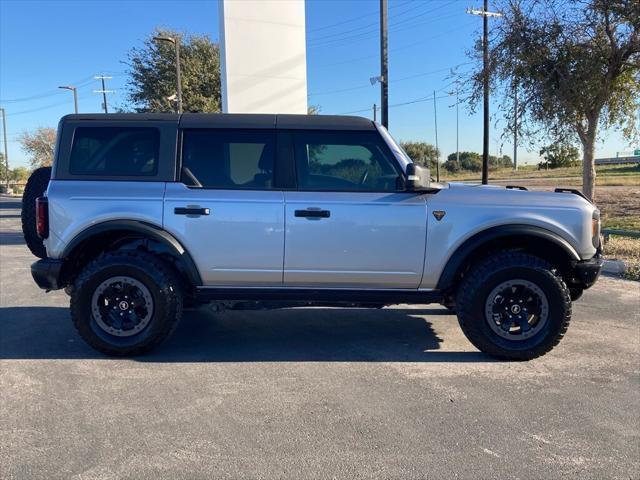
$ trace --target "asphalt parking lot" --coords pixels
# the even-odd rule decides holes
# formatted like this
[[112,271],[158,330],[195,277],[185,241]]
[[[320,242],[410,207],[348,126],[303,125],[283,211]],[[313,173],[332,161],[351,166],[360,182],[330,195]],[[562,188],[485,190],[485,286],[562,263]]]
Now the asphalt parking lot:
[[496,362],[476,351],[462,335],[455,318],[437,305],[402,306],[380,310],[296,309],[278,311],[213,313],[205,309],[187,313],[176,334],[157,352],[144,358],[116,360],[104,357],[87,347],[75,333],[68,315],[68,297],[62,292],[43,293],[32,282],[28,267],[34,259],[23,244],[19,226],[19,202],[0,197],[0,478],[58,479],[173,478],[522,478],[640,478],[640,283],[604,278],[574,306],[574,317],[565,340],[547,356],[527,363]]

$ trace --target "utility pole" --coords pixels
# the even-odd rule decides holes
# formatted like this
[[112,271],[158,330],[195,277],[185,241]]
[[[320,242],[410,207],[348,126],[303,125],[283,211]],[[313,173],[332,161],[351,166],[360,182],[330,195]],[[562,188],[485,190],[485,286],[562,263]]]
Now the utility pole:
[[484,0],[483,10],[468,9],[467,13],[475,15],[479,15],[483,17],[483,38],[482,42],[483,52],[483,152],[482,175],[482,184],[488,184],[489,145],[489,123],[490,119],[489,114],[489,61],[488,38],[488,17],[501,17],[502,14],[488,11],[488,0]]
[[439,170],[439,158],[438,139],[437,116],[436,96],[436,92],[434,89],[433,94],[434,114],[435,132],[435,136],[436,158],[436,181],[438,182],[440,181]]
[[483,40],[482,44],[483,48],[483,153],[482,176],[482,184],[488,184],[488,168],[489,146],[489,123],[490,119],[489,114],[489,78],[488,63],[489,59],[488,54],[488,18],[486,14],[488,7],[488,0],[484,0],[483,15]]
[[72,91],[73,95],[74,105],[74,110],[75,114],[78,114],[78,105],[77,88],[74,86],[59,86],[58,88]]
[[513,152],[513,170],[517,171],[518,167],[517,160],[517,154],[518,132],[518,87],[516,82],[514,85],[514,116],[513,135],[514,139]]
[[381,85],[381,124],[386,128],[388,128],[388,39],[387,37],[388,31],[387,6],[388,0],[380,0],[380,39],[381,43],[380,47],[381,59],[381,77],[380,81]]
[[4,154],[5,172],[6,192],[9,193],[9,165],[7,143],[6,117],[5,108],[0,108],[2,118],[3,128],[3,136]]
[[459,154],[459,93],[456,84],[456,160],[459,166],[460,157]]
[[106,94],[108,93],[112,93],[115,91],[113,90],[106,90],[105,84],[105,80],[108,79],[112,79],[112,77],[110,76],[100,75],[102,76],[95,76],[94,79],[95,79],[101,80],[102,89],[100,90],[94,90],[93,93],[102,93],[103,99],[103,103],[104,113],[108,113],[108,109],[107,98]]

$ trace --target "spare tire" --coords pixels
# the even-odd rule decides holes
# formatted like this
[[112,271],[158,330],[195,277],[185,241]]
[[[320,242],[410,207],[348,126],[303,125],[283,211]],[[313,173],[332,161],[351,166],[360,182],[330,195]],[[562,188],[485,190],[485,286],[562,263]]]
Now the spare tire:
[[26,184],[22,199],[22,204],[21,219],[23,234],[26,243],[31,252],[36,256],[40,258],[47,258],[46,249],[41,238],[38,236],[36,228],[36,199],[44,194],[47,188],[51,175],[51,167],[42,167],[33,171]]

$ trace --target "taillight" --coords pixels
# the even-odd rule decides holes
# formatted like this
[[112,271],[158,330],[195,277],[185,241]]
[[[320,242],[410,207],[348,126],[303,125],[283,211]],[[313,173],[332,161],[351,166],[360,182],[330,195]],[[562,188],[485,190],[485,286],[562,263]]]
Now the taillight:
[[48,208],[48,198],[43,196],[36,199],[36,230],[39,237],[43,239],[47,238],[49,235]]

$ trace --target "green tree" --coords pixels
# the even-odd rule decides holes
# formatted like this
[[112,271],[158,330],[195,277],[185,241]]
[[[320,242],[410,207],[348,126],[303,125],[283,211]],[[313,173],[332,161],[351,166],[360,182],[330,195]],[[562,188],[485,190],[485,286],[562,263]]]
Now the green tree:
[[53,161],[54,152],[56,140],[56,129],[48,127],[40,127],[31,132],[24,131],[18,138],[18,141],[21,145],[22,149],[28,156],[32,168],[36,168],[44,166],[50,166]]
[[457,155],[455,152],[447,156],[447,160],[444,164],[444,168],[451,173],[455,173],[461,171],[480,172],[482,169],[482,158],[480,154],[475,152],[463,152],[459,152],[459,162],[457,159]]
[[489,157],[489,169],[513,168],[513,162],[510,156],[506,155],[503,155],[499,157],[491,155]]
[[[638,136],[636,115],[640,101],[640,2],[636,0],[498,0],[497,8],[503,13],[503,19],[492,23],[492,32],[489,73],[492,86],[502,93],[501,111],[505,112],[506,125],[516,125],[520,133],[531,138],[546,137],[553,141],[571,143],[579,139],[583,152],[583,192],[593,199],[595,180],[594,149],[600,128],[619,128],[628,139]],[[477,44],[470,55],[478,60],[477,67],[471,74],[473,91],[469,98],[472,111],[482,97],[481,45]],[[516,113],[513,107],[514,92],[517,87],[519,107]]]
[[144,40],[142,47],[136,47],[130,50],[125,63],[128,67],[127,95],[130,108],[138,112],[171,112],[176,110],[175,96],[176,90],[175,46],[171,43],[153,40],[154,36],[169,36],[180,40],[181,79],[183,107],[183,111],[217,112],[221,111],[220,54],[218,44],[212,42],[209,37],[202,35],[185,35],[171,30],[157,29]]
[[32,171],[26,167],[22,166],[18,166],[10,170],[9,178],[12,182],[21,183],[26,183]]
[[413,142],[409,141],[407,142],[401,142],[401,146],[412,160],[415,163],[420,165],[429,167],[433,173],[436,168],[436,162],[439,157],[440,153],[433,145],[425,142]]
[[580,162],[579,157],[579,151],[575,146],[564,143],[554,143],[541,149],[539,153],[544,159],[538,166],[540,168],[553,169],[557,168],[577,166]]
[[[7,177],[8,171],[9,170],[4,157],[4,154],[0,152],[0,173],[1,177],[5,183],[9,180],[5,177]],[[9,171],[9,175],[10,177],[10,173]]]

